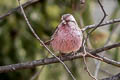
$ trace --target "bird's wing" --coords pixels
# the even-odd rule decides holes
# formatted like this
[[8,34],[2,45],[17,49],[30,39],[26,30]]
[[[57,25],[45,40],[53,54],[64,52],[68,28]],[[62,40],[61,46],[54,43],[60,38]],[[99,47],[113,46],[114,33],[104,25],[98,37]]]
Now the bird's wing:
[[53,38],[56,36],[59,29],[58,26],[57,26],[55,30],[53,35],[52,35],[50,40],[47,41],[43,44],[48,45],[50,45],[50,42],[55,39]]
[[52,36],[51,35],[51,40],[53,40],[56,35],[57,35],[59,28],[58,26],[57,26]]

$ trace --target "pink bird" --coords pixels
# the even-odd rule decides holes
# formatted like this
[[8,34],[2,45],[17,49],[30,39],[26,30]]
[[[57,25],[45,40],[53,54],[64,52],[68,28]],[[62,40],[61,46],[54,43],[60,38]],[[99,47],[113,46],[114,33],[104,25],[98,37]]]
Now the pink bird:
[[64,54],[78,51],[82,45],[82,39],[83,37],[81,29],[79,28],[77,23],[74,17],[70,14],[64,14],[61,19],[62,20],[61,22],[56,29],[56,30],[52,36],[50,41],[49,41],[44,44],[48,44],[52,46],[50,47],[52,47],[54,51],[59,51],[60,53],[64,53]]

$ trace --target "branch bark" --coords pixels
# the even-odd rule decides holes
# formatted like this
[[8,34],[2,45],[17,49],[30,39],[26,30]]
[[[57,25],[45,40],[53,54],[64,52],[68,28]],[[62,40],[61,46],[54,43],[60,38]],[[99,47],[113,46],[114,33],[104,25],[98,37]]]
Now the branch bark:
[[[106,25],[114,24],[120,22],[120,18],[116,19],[114,19],[104,22],[97,27],[107,26]],[[94,28],[99,24],[94,24],[92,25],[85,26],[85,28],[81,29],[84,31]]]
[[[46,65],[60,62],[54,57],[50,57],[52,58],[48,58],[37,60],[35,60],[30,62],[26,62],[15,64],[8,65],[4,66],[0,66],[0,73],[14,71],[24,69],[28,69],[38,66]],[[109,50],[113,48],[120,47],[120,43],[116,43],[105,47],[90,51],[87,51],[96,56],[97,56],[97,54],[103,51]],[[63,56],[65,57],[61,57],[59,58],[63,61],[68,61],[76,59],[81,58],[83,57],[81,53],[83,52],[78,52],[77,54],[73,56],[74,55]],[[103,62],[105,62],[112,65],[120,67],[120,62],[115,61],[108,59],[104,57],[101,58],[103,58]],[[89,57],[89,55],[86,56]]]
[[[0,20],[1,20],[10,15],[19,10],[20,10],[20,6],[17,7],[10,10],[5,14],[1,16],[0,15]],[[28,0],[28,1],[23,4],[22,3],[23,8],[25,8],[31,5],[40,1],[41,0]]]

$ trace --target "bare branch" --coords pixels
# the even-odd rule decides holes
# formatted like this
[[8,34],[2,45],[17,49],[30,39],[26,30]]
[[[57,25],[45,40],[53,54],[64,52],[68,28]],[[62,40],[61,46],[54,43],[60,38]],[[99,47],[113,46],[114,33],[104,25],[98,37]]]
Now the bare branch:
[[[106,26],[107,25],[114,24],[120,22],[120,18],[116,19],[114,19],[101,23],[98,27]],[[81,30],[84,31],[97,27],[96,26],[98,25],[96,24],[92,24],[94,25],[84,26],[86,27]]]
[[98,2],[103,12],[104,16],[103,17],[96,27],[95,27],[90,31],[88,33],[88,38],[90,34],[97,29],[100,25],[101,23],[102,25],[102,23],[105,19],[107,15],[100,1],[101,0],[98,0]]
[[83,47],[83,60],[85,65],[85,69],[90,77],[95,80],[97,80],[90,72],[88,67],[87,64],[86,59],[86,55],[88,55],[87,50],[86,52],[85,40],[86,39],[82,39],[84,40],[82,45]]
[[[0,66],[0,73],[6,72],[19,70],[23,69],[27,69],[32,68],[38,66],[46,65],[60,62],[57,60],[59,59],[54,58],[56,57],[50,57],[52,58],[48,58],[37,60],[35,60],[30,62],[26,62],[15,64],[8,65],[4,66]],[[88,49],[88,53],[89,52],[93,55],[95,55],[101,52],[112,49],[113,48],[120,47],[120,43],[115,43],[117,44],[113,44],[105,47],[90,51]],[[68,61],[76,59],[81,58],[84,56],[80,54],[83,54],[79,52],[77,52],[79,53],[73,56],[74,55],[70,55],[62,57],[61,58],[62,61]],[[120,67],[120,62],[119,62],[112,60],[109,59],[105,57],[100,57],[104,60],[102,61],[105,62],[109,64],[113,65],[117,67]],[[89,57],[89,55],[86,56]]]
[[[86,55],[88,55],[87,51],[86,50],[85,42],[86,40],[84,36],[83,39],[83,45],[82,43],[83,49],[83,60],[85,65],[85,69],[90,77],[95,80],[97,80],[90,72],[86,62]],[[89,56],[90,56],[90,55],[89,54]]]
[[120,62],[115,61],[110,59],[109,58],[97,55],[99,57],[103,59],[103,62],[106,62],[107,64],[111,64],[117,67],[120,67]]
[[96,53],[100,53],[101,52],[106,51],[113,48],[114,47],[120,47],[120,43],[115,43],[115,44],[108,46],[103,47],[95,50],[94,51],[90,51],[90,53],[99,57],[103,59],[103,61],[109,64],[113,64],[112,65],[120,67],[120,62],[115,61],[105,57],[98,55],[96,55]]
[[109,50],[110,49],[117,47],[120,47],[120,43],[116,43],[114,44],[100,48],[99,48],[95,50],[89,52],[93,54],[93,55],[97,53],[98,53]]
[[[0,20],[1,20],[10,15],[19,10],[20,10],[20,6],[17,7],[10,10],[5,14],[1,16],[0,15]],[[28,0],[28,1],[23,4],[22,3],[23,8],[25,8],[31,5],[40,1],[41,0]]]

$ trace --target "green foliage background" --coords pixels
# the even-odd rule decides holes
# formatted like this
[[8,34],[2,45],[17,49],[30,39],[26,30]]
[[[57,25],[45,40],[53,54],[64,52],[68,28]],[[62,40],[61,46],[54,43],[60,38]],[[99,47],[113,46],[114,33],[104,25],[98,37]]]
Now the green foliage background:
[[[31,24],[36,32],[43,41],[45,41],[49,40],[56,27],[60,22],[61,15],[65,14],[66,13],[71,13],[76,19],[80,27],[81,28],[82,28],[87,25],[94,24],[97,19],[101,19],[103,17],[99,17],[95,18],[93,17],[99,15],[95,13],[94,14],[94,10],[98,9],[98,13],[102,14],[100,7],[96,8],[95,6],[98,5],[97,0],[86,0],[86,4],[80,4],[80,0],[40,0],[39,2],[32,5],[26,8],[25,7],[25,11]],[[29,61],[36,60],[38,60],[44,58],[49,54],[40,44],[33,35],[29,29],[20,11],[19,11],[1,20],[0,21],[0,66],[5,65],[12,64]],[[118,31],[120,26],[117,24],[114,25],[111,25],[107,28],[101,27],[103,28],[98,29],[90,36],[90,40],[92,48],[104,47],[103,46],[104,44],[108,38],[109,35],[112,35],[110,39],[110,43],[120,42],[120,31]],[[63,66],[61,64],[57,63],[57,64],[46,65],[44,68],[35,80],[71,80],[71,78],[67,73]],[[41,66],[36,68],[28,69],[24,70],[20,70],[13,72],[4,73],[0,73],[0,80],[30,80],[33,75],[40,70]],[[69,67],[71,71],[75,76],[77,80],[90,80],[90,78],[87,73],[84,69],[83,70],[84,66],[82,59],[78,59],[73,61],[65,62]],[[9,10],[18,6],[17,0],[0,0],[0,15],[4,14]],[[109,15],[108,19],[119,18],[120,16],[120,0],[113,0],[114,4],[116,4],[116,5]],[[119,61],[120,59],[120,49],[116,47],[116,49],[108,51],[108,52],[107,56],[115,60]],[[90,68],[91,72],[94,72],[95,66],[94,61],[90,59],[91,61],[88,60],[88,64]],[[114,67],[109,65],[110,66],[107,71],[111,70],[110,73],[114,74],[116,70],[117,72],[118,68],[111,69],[113,70],[110,69]],[[99,78],[105,77],[109,75],[108,74],[104,75],[105,74],[101,72]],[[105,69],[109,66],[108,65],[103,63],[102,64],[102,68]],[[114,34],[109,34],[114,30],[116,30]],[[23,0],[22,0],[23,3],[27,1]],[[106,9],[106,5],[105,7],[105,11]]]

